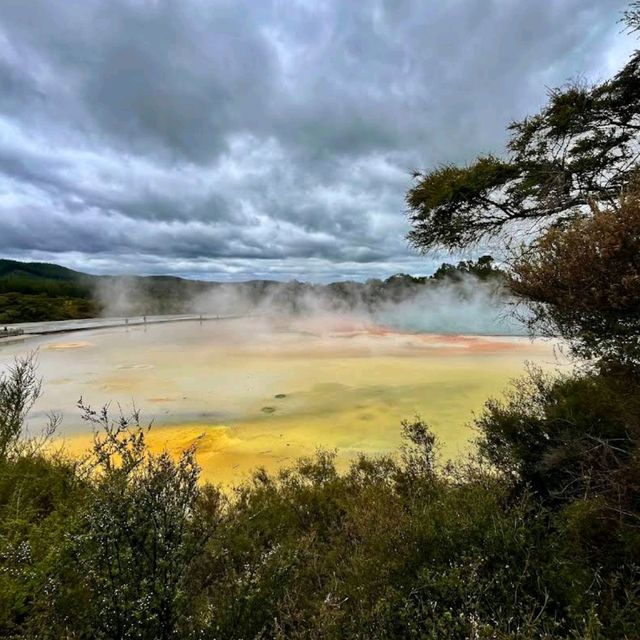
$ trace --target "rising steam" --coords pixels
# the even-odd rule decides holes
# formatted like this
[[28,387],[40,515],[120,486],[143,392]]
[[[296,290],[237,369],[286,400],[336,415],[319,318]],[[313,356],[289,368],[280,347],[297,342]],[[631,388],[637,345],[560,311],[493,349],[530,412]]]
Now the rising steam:
[[182,313],[229,316],[263,315],[268,316],[347,316],[367,323],[383,325],[405,331],[459,334],[524,335],[524,325],[511,315],[512,302],[499,279],[484,280],[471,274],[440,280],[418,279],[407,276],[395,276],[384,281],[370,280],[365,283],[347,282],[318,285],[297,282],[281,283],[266,281],[253,281],[241,283],[212,283],[187,281],[174,278],[103,278],[96,289],[96,296],[102,307],[104,316],[119,317],[159,314]]

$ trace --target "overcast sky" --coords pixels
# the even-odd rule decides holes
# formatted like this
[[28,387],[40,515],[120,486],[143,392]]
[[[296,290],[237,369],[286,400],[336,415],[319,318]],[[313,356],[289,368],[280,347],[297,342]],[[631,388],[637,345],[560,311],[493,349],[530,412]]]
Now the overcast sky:
[[622,65],[638,41],[621,33],[622,0],[66,0],[0,0],[0,257],[54,262],[93,273],[166,273],[216,280],[266,278],[322,281],[349,278],[385,277],[397,272],[430,273],[437,258],[420,256],[406,246],[407,223],[404,200],[412,169],[471,160],[478,153],[503,150],[505,124],[542,106],[546,89],[578,75],[601,81]]

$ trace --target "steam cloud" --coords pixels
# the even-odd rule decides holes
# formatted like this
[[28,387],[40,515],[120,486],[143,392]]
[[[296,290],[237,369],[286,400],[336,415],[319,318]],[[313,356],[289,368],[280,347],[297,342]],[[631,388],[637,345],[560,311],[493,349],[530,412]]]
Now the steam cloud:
[[103,278],[96,288],[96,296],[102,307],[104,316],[119,317],[174,313],[184,313],[226,316],[314,316],[319,317],[342,316],[403,331],[458,334],[507,335],[525,335],[525,326],[511,314],[513,302],[499,282],[483,280],[469,274],[455,279],[419,281],[408,276],[398,275],[384,281],[370,280],[364,283],[348,282],[319,285],[296,282],[282,283],[267,281],[252,281],[241,283],[215,283],[195,282],[169,278]]

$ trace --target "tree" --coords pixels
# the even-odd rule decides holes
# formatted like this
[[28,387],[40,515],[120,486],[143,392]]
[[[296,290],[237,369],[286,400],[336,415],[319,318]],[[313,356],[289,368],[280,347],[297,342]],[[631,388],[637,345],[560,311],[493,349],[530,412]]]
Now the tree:
[[23,431],[26,417],[35,402],[41,394],[41,382],[37,376],[37,366],[34,354],[16,361],[0,374],[0,460],[6,459],[12,452],[19,442]]
[[[499,235],[510,245],[512,260],[509,287],[514,296],[527,303],[533,313],[526,318],[532,331],[568,340],[575,355],[597,360],[612,372],[612,365],[627,370],[640,365],[640,292],[638,256],[640,251],[640,186],[640,51],[636,52],[618,74],[608,81],[592,86],[579,82],[551,91],[547,106],[538,114],[510,125],[509,157],[482,156],[468,167],[444,166],[422,175],[407,194],[413,228],[408,237],[414,245],[426,251],[440,247],[459,249]],[[640,29],[640,2],[633,2],[623,19],[631,32]],[[519,233],[528,233],[526,242],[519,243]]]
[[[579,211],[588,212],[588,203],[597,202],[616,209],[622,189],[640,163],[640,52],[636,52],[622,70],[609,81],[591,86],[579,80],[549,92],[549,103],[536,115],[511,124],[507,159],[486,154],[467,166],[445,165],[428,172],[415,172],[416,183],[406,196],[412,227],[408,237],[412,245],[422,250],[442,248],[456,250],[504,234],[512,234],[520,227],[528,231],[570,219]],[[640,3],[634,2],[623,18],[631,32],[640,29]]]
[[485,281],[493,278],[498,279],[502,279],[506,273],[494,265],[494,259],[489,255],[483,255],[476,261],[471,260],[467,261],[461,261],[456,265],[444,263],[435,271],[431,277],[432,280],[445,280],[449,279],[456,280],[460,280],[464,277],[470,275]]
[[636,0],[631,2],[628,10],[624,12],[623,16],[623,20],[626,24],[630,32],[635,32],[640,31],[640,1]]
[[585,358],[599,357],[603,365],[615,364],[626,368],[640,368],[640,187],[636,186],[622,199],[619,207],[603,209],[594,207],[593,216],[576,219],[562,229],[553,226],[519,256],[512,266],[509,288],[517,297],[527,302],[533,313],[526,319],[530,326],[547,336],[560,335],[569,341],[575,355]]
[[[595,360],[599,369],[552,380],[536,374],[520,382],[504,402],[490,400],[478,421],[481,456],[518,486],[553,504],[593,499],[617,520],[638,527],[640,408],[637,400],[640,381],[640,111],[640,52],[636,52],[614,79],[592,87],[578,81],[550,93],[548,105],[538,114],[512,125],[507,159],[484,155],[467,167],[445,166],[417,176],[418,181],[407,195],[413,228],[409,237],[414,245],[425,251],[442,247],[453,251],[500,235],[511,245],[520,231],[530,233],[526,243],[515,243],[507,281],[510,291],[529,307],[528,323],[534,332],[565,339],[576,356]],[[631,31],[640,30],[640,2],[634,2],[623,18]]]
[[37,358],[35,352],[17,359],[4,371],[0,373],[0,462],[4,461],[13,456],[36,451],[42,447],[51,437],[60,423],[60,416],[52,413],[39,436],[28,438],[25,433],[25,422],[28,414],[41,394],[42,383],[37,374]]

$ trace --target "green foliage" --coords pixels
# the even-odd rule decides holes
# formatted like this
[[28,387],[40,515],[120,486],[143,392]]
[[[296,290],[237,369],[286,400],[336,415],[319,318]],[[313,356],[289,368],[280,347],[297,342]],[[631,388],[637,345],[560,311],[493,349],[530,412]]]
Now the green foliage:
[[99,307],[92,298],[94,285],[92,277],[57,265],[42,263],[26,263],[0,259],[0,325],[21,322],[30,322],[56,320],[65,320],[91,317],[99,314]]
[[[615,208],[621,191],[638,167],[637,147],[640,140],[640,52],[635,52],[622,70],[611,79],[593,87],[576,81],[550,92],[548,102],[540,113],[510,125],[509,155],[506,160],[484,155],[467,167],[447,166],[415,174],[416,184],[408,191],[406,199],[411,215],[412,229],[408,237],[413,245],[425,251],[439,248],[460,249],[487,238],[494,238],[513,228],[514,223],[526,224],[526,229],[570,219],[578,208],[585,208],[589,203],[599,202]],[[638,6],[634,3],[626,16],[631,31],[638,29]]]
[[7,260],[0,260],[0,323],[48,320],[60,320],[84,317],[96,312],[96,305],[91,301],[92,291],[91,277],[86,275],[57,265],[42,263],[25,263]]
[[75,466],[51,454],[46,457],[43,452],[60,419],[52,415],[39,436],[25,437],[25,418],[40,394],[41,385],[36,373],[36,357],[32,355],[15,361],[0,377],[0,637],[56,637],[49,633],[49,625],[57,616],[56,602],[64,600],[70,592],[77,596],[74,580],[66,581],[66,539],[78,501],[80,483]]
[[483,255],[476,261],[459,261],[455,266],[444,262],[434,273],[431,277],[434,280],[445,280],[458,281],[465,277],[471,276],[483,281],[495,280],[497,284],[503,284],[505,277],[505,272],[494,265],[494,259],[488,255]]
[[623,22],[625,22],[628,30],[632,33],[640,30],[640,1],[634,0],[629,4],[629,8],[624,12],[623,17]]
[[580,499],[597,501],[607,519],[637,526],[640,522],[640,383],[632,377],[610,377],[589,373],[553,378],[533,369],[528,377],[514,383],[505,400],[489,400],[475,424],[481,433],[479,441],[480,452],[496,468],[522,486],[532,490],[548,504],[562,504]]
[[79,631],[83,628],[81,613],[86,605],[86,595],[69,548],[69,537],[84,497],[83,484],[77,475],[75,465],[58,458],[34,454],[0,462],[0,638],[63,638],[63,629],[73,627]]
[[73,283],[68,282],[38,278],[28,275],[17,275],[13,274],[0,278],[0,292],[5,293],[13,292],[28,295],[42,295],[51,298],[67,297],[84,299],[90,297],[90,290],[86,287]]
[[78,298],[58,297],[50,297],[45,294],[36,294],[9,293],[0,295],[0,325],[22,322],[33,322],[76,319],[99,316],[99,309],[94,301]]
[[197,507],[201,493],[198,484],[199,472],[192,449],[187,450],[175,463],[166,452],[157,456],[150,453],[145,442],[145,429],[140,426],[138,412],[112,420],[105,406],[99,414],[80,402],[85,419],[96,428],[92,455],[87,462],[91,469],[86,506],[81,515],[79,530],[74,540],[74,545],[87,588],[91,594],[90,615],[94,637],[103,638],[161,639],[186,638],[191,634],[190,601],[187,590],[188,568],[210,534],[211,521],[204,519],[193,523]]
[[[344,476],[337,473],[328,454],[322,453],[274,477],[259,472],[251,484],[241,487],[196,567],[196,576],[210,585],[201,597],[210,604],[205,619],[205,637],[244,638],[494,638],[583,637],[588,625],[597,626],[601,637],[621,637],[639,622],[636,606],[639,574],[629,563],[633,553],[623,548],[615,557],[614,567],[604,570],[588,555],[594,538],[579,539],[577,533],[594,525],[580,524],[575,514],[554,513],[526,493],[514,499],[509,483],[473,465],[450,475],[433,467],[432,442],[422,423],[409,429],[422,444],[405,460],[359,458]],[[600,605],[606,592],[607,609]]]
[[4,460],[17,454],[26,416],[41,393],[41,381],[37,378],[35,356],[31,355],[23,359],[17,359],[4,371],[0,375],[0,461]]
[[412,213],[411,219],[413,228],[408,237],[414,247],[427,249],[433,246],[441,246],[453,249],[461,248],[475,241],[478,234],[476,218],[478,209],[486,207],[500,208],[504,206],[494,196],[495,191],[519,177],[518,167],[492,156],[482,156],[471,165],[464,167],[449,165],[435,169],[427,174],[416,173],[417,183],[407,194],[407,203]]
[[0,278],[15,277],[30,277],[34,279],[44,279],[50,281],[77,283],[87,278],[85,274],[55,264],[34,262],[26,263],[12,260],[0,259]]

